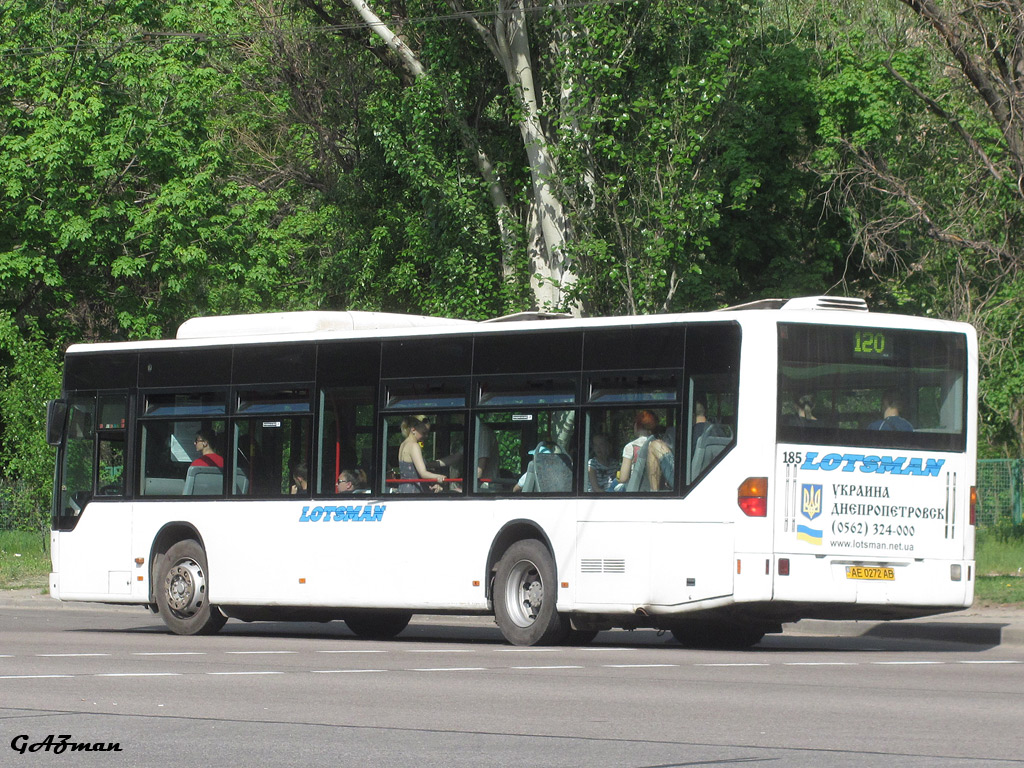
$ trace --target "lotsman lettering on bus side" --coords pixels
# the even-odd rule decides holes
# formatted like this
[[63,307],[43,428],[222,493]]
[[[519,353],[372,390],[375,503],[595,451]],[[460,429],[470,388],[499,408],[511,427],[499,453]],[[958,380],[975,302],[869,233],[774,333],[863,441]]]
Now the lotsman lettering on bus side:
[[303,506],[298,522],[381,522],[387,505],[364,505],[362,506],[331,506],[325,507],[319,506],[315,507]]
[[818,459],[818,452],[808,451],[800,469],[811,470],[854,472],[858,466],[861,473],[868,473],[925,476],[937,477],[946,459],[928,459],[885,456],[881,457],[872,455],[830,453]]

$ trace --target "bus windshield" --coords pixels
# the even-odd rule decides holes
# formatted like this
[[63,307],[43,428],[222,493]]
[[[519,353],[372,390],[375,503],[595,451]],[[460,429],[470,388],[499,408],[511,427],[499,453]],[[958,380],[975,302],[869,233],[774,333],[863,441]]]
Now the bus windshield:
[[778,441],[783,442],[883,448],[964,451],[966,444],[966,339],[963,334],[881,328],[784,323],[779,325]]

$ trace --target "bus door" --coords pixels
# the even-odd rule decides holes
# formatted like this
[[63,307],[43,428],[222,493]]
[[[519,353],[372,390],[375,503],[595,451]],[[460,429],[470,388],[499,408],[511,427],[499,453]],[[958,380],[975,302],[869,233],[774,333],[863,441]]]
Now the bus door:
[[[131,542],[132,538],[132,505],[124,500],[126,477],[126,429],[127,395],[74,396],[68,401],[58,456],[58,471],[52,519],[51,556],[55,572],[60,574],[61,583],[51,584],[51,590],[56,598],[79,597],[130,596],[132,584]],[[110,570],[109,563],[117,563],[116,570]]]

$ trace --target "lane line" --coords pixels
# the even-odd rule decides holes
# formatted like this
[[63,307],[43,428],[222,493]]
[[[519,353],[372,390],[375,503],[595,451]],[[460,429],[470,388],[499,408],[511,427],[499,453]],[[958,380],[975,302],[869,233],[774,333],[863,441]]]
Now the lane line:
[[344,669],[342,670],[312,670],[311,674],[347,674],[351,673],[355,674],[360,673],[379,673],[386,672],[389,670],[379,669]]
[[388,651],[380,650],[319,650],[315,653],[330,654],[378,654],[385,653]]
[[585,669],[585,667],[576,665],[539,665],[537,666],[514,666],[509,669],[516,670],[549,670],[572,669]]
[[199,656],[208,655],[204,652],[134,652],[130,655],[137,656]]
[[108,653],[55,653],[51,654],[36,654],[37,657],[58,658],[99,657],[108,657],[112,655]]
[[160,673],[98,673],[93,676],[97,677],[160,677],[181,676],[183,673],[165,672]]
[[229,655],[288,655],[297,654],[297,651],[281,650],[270,650],[266,651],[226,651],[225,653]]
[[488,668],[482,667],[458,667],[454,668],[417,668],[408,670],[406,671],[423,672],[451,672],[474,671],[487,671]]
[[266,675],[282,675],[286,673],[279,671],[238,671],[236,672],[209,672],[204,674],[215,676],[225,676]]
[[637,669],[644,668],[669,668],[682,666],[678,664],[661,664],[652,663],[648,664],[606,664],[601,666],[605,668]]
[[64,678],[70,678],[75,677],[75,675],[61,674],[42,674],[38,675],[12,675],[0,676],[0,679],[41,679]]

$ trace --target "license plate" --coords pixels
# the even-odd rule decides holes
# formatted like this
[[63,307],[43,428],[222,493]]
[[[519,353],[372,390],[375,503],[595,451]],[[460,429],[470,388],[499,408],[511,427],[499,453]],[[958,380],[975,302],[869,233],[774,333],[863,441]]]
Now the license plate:
[[871,580],[894,580],[895,576],[894,568],[882,567],[852,566],[847,566],[846,571],[846,579]]

